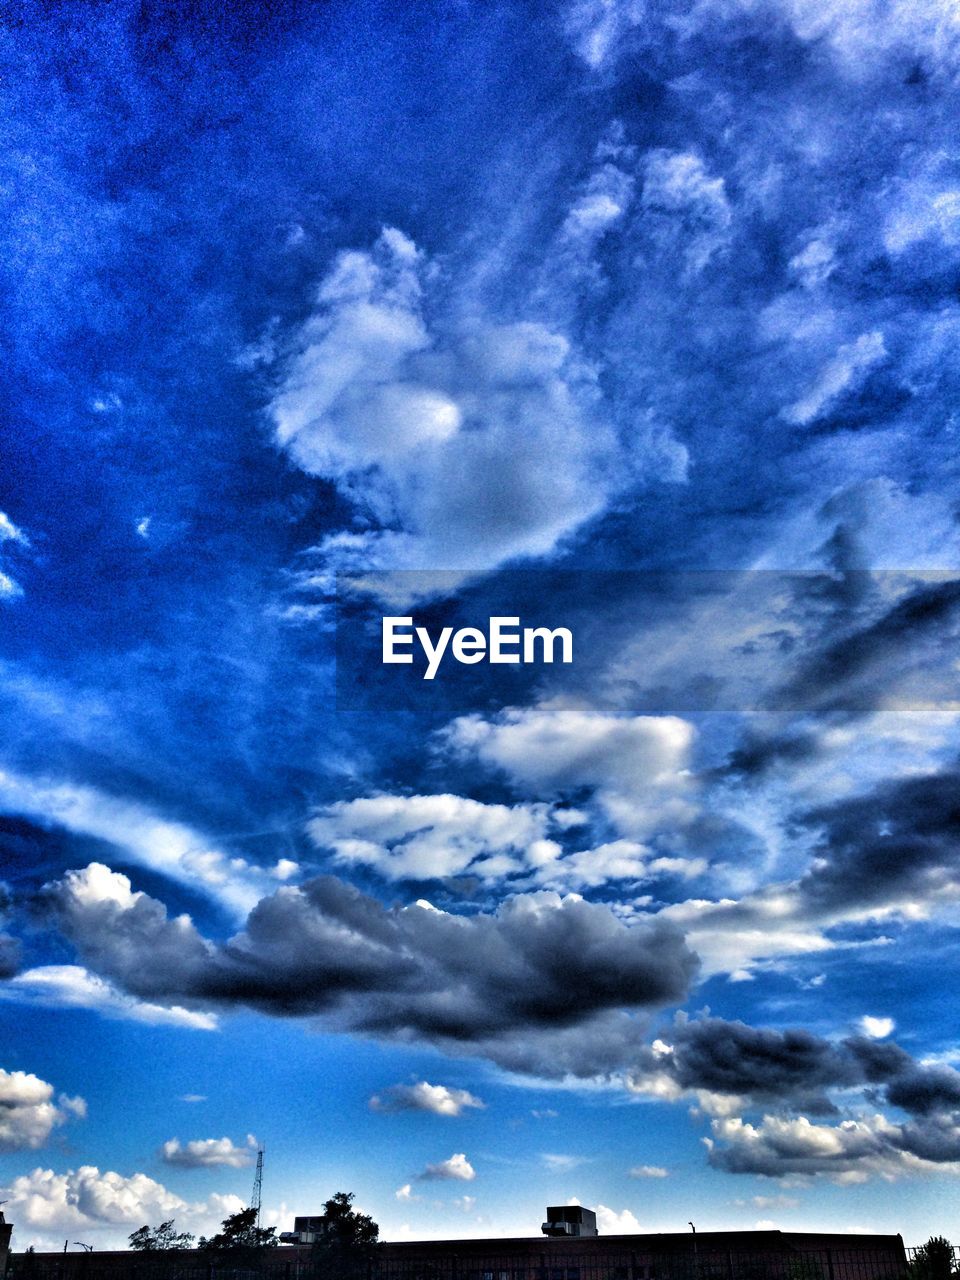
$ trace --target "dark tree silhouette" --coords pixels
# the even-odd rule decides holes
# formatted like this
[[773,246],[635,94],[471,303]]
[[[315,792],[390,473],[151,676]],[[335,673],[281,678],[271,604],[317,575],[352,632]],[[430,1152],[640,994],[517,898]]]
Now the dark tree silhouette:
[[934,1236],[916,1250],[911,1265],[911,1272],[915,1280],[950,1280],[955,1274],[953,1246],[944,1236]]
[[170,1219],[153,1228],[144,1225],[128,1237],[130,1248],[139,1251],[162,1251],[187,1249],[192,1246],[194,1238],[192,1234],[174,1231],[174,1220]]
[[354,1193],[338,1192],[325,1203],[323,1218],[313,1246],[313,1259],[316,1272],[325,1280],[353,1280],[366,1275],[375,1256],[379,1238],[379,1227],[369,1215],[356,1212],[352,1207]]
[[216,1235],[210,1238],[201,1237],[198,1248],[210,1250],[256,1251],[278,1245],[274,1227],[262,1228],[257,1225],[257,1209],[252,1207],[229,1216],[222,1221],[222,1230]]

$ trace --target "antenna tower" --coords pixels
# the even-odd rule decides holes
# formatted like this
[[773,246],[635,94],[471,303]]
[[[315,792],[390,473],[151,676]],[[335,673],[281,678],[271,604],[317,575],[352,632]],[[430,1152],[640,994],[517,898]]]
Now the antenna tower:
[[257,1153],[256,1170],[254,1180],[250,1207],[256,1209],[256,1225],[258,1229],[260,1228],[263,1158],[264,1153],[262,1147]]

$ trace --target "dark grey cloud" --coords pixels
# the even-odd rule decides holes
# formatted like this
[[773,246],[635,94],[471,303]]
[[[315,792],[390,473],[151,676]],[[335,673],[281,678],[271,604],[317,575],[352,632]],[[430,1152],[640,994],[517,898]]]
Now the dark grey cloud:
[[[960,1073],[946,1066],[920,1064],[898,1045],[857,1036],[833,1042],[801,1029],[774,1030],[708,1017],[678,1024],[672,1033],[672,1052],[646,1061],[685,1090],[724,1094],[738,1101],[740,1111],[762,1116],[754,1122],[726,1114],[713,1120],[708,1160],[723,1171],[776,1177],[823,1174],[857,1181],[875,1171],[893,1172],[911,1158],[937,1164],[960,1160]],[[906,1113],[905,1122],[875,1111],[879,1105]],[[863,1097],[874,1106],[872,1113],[862,1114]]]
[[860,1082],[858,1064],[844,1049],[803,1029],[774,1030],[716,1018],[702,1018],[677,1027],[670,1070],[679,1084],[688,1089],[699,1089],[747,1097],[756,1102],[772,1102],[813,1113],[833,1113],[837,1109],[825,1093],[828,1088]]
[[789,767],[816,759],[821,749],[818,735],[810,731],[802,731],[791,729],[780,732],[764,732],[751,728],[746,730],[739,744],[731,753],[722,769],[715,772],[713,776],[731,775],[745,780],[758,779],[780,765]]
[[828,1091],[881,1086],[885,1101],[916,1117],[960,1110],[960,1072],[945,1065],[921,1065],[896,1043],[875,1041],[860,1035],[832,1041],[801,1028],[771,1029],[716,1017],[703,1017],[688,1021],[680,1020],[671,1032],[672,1052],[656,1061],[683,1089],[737,1095],[756,1107],[775,1105],[779,1110],[836,1113],[837,1105],[826,1096]]
[[945,1066],[931,1066],[910,1069],[893,1079],[887,1087],[886,1096],[890,1103],[908,1112],[922,1116],[950,1110],[960,1112],[960,1072]]
[[12,898],[6,885],[0,884],[0,980],[12,977],[19,971],[21,960],[21,949],[19,940],[11,935],[3,931],[3,927],[8,921],[11,914]]
[[[878,617],[860,625],[841,630],[833,626],[825,644],[801,660],[795,673],[773,699],[775,705],[818,715],[864,714],[882,703],[916,668],[939,661],[956,646],[960,613],[960,582],[953,580],[921,584]],[[853,574],[853,580],[862,584],[867,575]]]
[[674,905],[664,913],[689,928],[692,944],[719,957],[720,967],[749,963],[750,954],[773,954],[762,949],[742,953],[737,940],[752,937],[775,939],[778,932],[784,936],[783,954],[792,952],[791,936],[814,931],[821,937],[848,918],[861,918],[870,913],[897,913],[913,906],[934,911],[960,898],[960,771],[954,762],[939,771],[885,779],[866,790],[828,804],[812,806],[783,815],[786,833],[809,840],[807,868],[795,879],[779,884],[766,884],[736,900]]
[[[676,925],[654,919],[626,925],[607,906],[543,892],[508,899],[495,913],[455,917],[421,904],[391,909],[335,878],[323,877],[263,899],[250,914],[244,930],[222,945],[204,940],[186,916],[170,920],[161,902],[131,891],[127,879],[95,864],[46,886],[41,898],[49,918],[71,940],[84,962],[129,992],[144,998],[220,1006],[248,1006],[276,1016],[322,1016],[331,1026],[393,1038],[426,1040],[454,1049],[512,1061],[523,1041],[528,1069],[555,1073],[551,1050],[556,1036],[575,1030],[581,1040],[575,1060],[580,1074],[595,1074],[611,1061],[603,1033],[618,1010],[647,1011],[684,998],[698,965]],[[619,1036],[620,1066],[627,1041]],[[573,1061],[567,1048],[561,1071]],[[593,1027],[601,1032],[594,1047]]]
[[805,825],[822,828],[815,862],[798,883],[798,890],[807,910],[834,910],[855,904],[861,907],[927,900],[958,888],[960,872],[960,772],[954,767],[935,774],[886,781],[867,793],[812,809],[802,817]]

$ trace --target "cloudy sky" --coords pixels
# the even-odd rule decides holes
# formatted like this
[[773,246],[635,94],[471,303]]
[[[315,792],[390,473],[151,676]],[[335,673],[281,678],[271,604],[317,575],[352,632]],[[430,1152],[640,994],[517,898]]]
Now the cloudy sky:
[[[256,1149],[265,1144],[265,1218],[283,1227],[347,1189],[392,1239],[537,1233],[544,1205],[574,1198],[597,1208],[604,1231],[754,1228],[902,1231],[908,1244],[955,1231],[960,1145],[957,900],[960,896],[960,538],[957,525],[960,356],[960,18],[947,0],[525,0],[210,6],[120,3],[7,9],[2,29],[4,379],[0,522],[0,1189],[18,1246],[121,1242],[146,1221],[201,1233],[249,1200]],[[435,680],[377,661],[378,618],[411,611],[433,631],[505,615],[574,632],[572,665],[443,667]]]

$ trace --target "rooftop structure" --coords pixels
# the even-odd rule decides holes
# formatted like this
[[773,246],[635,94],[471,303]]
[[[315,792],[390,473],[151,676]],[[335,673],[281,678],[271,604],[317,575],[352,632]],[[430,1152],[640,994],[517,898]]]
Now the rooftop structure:
[[543,1235],[554,1237],[563,1236],[572,1236],[577,1237],[598,1235],[595,1212],[580,1205],[548,1206],[546,1213],[546,1220],[541,1227]]

